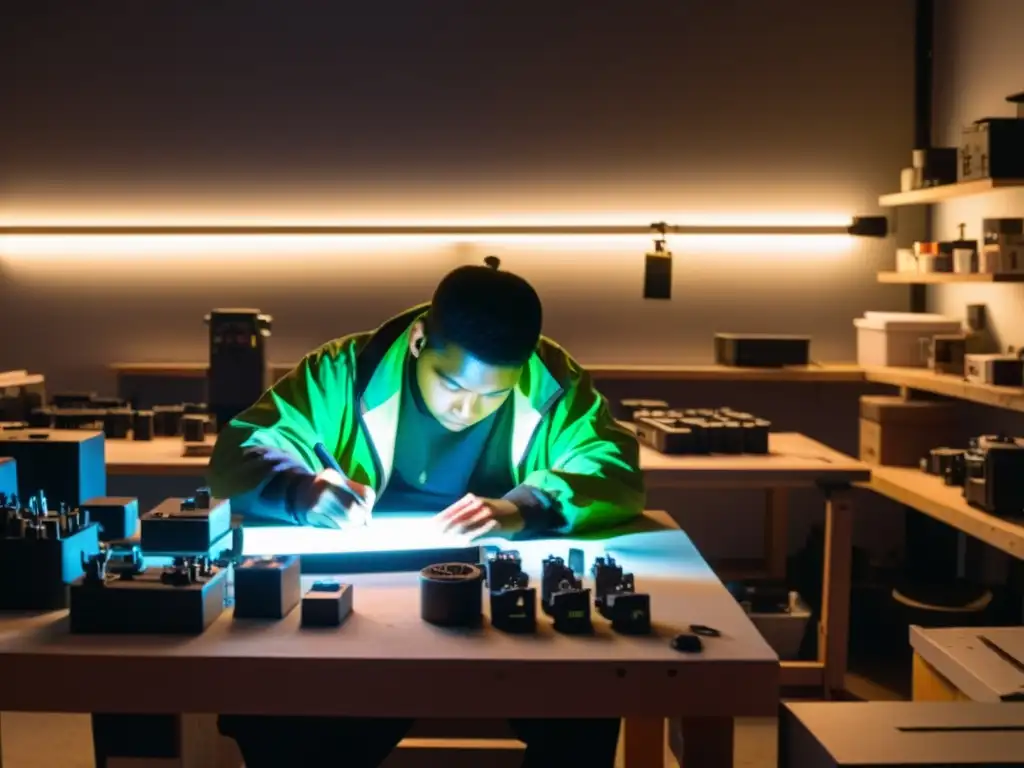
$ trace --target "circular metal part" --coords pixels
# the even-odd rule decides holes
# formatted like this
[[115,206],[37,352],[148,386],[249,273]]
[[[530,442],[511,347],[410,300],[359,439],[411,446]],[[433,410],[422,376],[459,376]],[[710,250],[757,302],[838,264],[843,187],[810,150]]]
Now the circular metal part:
[[461,563],[445,563],[428,566],[420,572],[421,618],[426,622],[440,626],[456,627],[477,625],[481,622],[483,613],[483,570],[478,566]]

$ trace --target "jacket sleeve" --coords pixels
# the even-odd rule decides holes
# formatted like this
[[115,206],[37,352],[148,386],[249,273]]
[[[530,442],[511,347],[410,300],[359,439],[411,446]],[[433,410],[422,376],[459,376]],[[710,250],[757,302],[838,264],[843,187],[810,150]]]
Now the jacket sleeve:
[[550,468],[529,473],[514,494],[520,494],[524,488],[536,489],[554,502],[555,509],[560,515],[556,532],[575,534],[610,528],[627,522],[642,514],[646,498],[643,475],[639,465],[639,447],[635,436],[615,421],[604,397],[593,388],[589,374],[580,370],[575,380],[549,414],[550,428],[547,434]]
[[322,469],[314,451],[315,444],[321,441],[330,452],[339,445],[345,412],[351,408],[352,368],[347,358],[349,344],[339,340],[311,354],[263,395],[254,405],[234,418],[218,435],[208,470],[207,480],[214,497],[231,499],[233,509],[246,518],[286,524],[300,523],[304,515],[295,502],[298,489]]

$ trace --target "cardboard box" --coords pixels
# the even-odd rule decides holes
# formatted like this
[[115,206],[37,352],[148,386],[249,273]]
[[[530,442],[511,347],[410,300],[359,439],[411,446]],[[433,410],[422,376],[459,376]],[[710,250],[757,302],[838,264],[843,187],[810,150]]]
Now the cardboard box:
[[955,436],[955,417],[954,404],[945,401],[909,400],[896,396],[861,396],[860,401],[860,426],[859,459],[867,463],[876,465],[916,467],[932,448],[947,446]]

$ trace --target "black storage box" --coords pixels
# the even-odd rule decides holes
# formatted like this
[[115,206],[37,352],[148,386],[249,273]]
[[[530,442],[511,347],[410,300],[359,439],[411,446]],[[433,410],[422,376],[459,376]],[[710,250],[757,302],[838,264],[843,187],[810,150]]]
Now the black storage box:
[[810,363],[810,337],[789,335],[716,333],[714,338],[715,344],[715,362],[720,365],[736,367],[768,367],[805,366]]

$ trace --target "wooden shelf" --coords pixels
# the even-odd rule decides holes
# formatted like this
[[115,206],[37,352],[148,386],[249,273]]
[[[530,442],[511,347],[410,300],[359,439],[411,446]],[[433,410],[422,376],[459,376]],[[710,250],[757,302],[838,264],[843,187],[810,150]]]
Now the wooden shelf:
[[[778,368],[744,368],[715,365],[693,365],[685,366],[584,364],[594,379],[608,380],[713,381],[788,382],[858,382],[864,379],[861,367],[851,363],[838,363]],[[118,376],[140,376],[174,378],[203,378],[208,367],[205,363],[114,363],[107,367]],[[288,372],[295,364],[271,363],[272,376],[278,378]]]
[[947,200],[984,193],[1000,189],[1019,187],[1024,186],[1024,180],[1018,179],[1006,179],[998,180],[986,179],[980,180],[939,186],[905,192],[882,195],[878,200],[879,205],[889,207],[935,203]]
[[1024,559],[1024,521],[1011,521],[988,514],[967,504],[963,497],[961,488],[946,486],[942,479],[916,469],[892,467],[873,467],[869,487],[876,492],[925,514],[1019,559]]
[[962,283],[1015,283],[1024,282],[1024,273],[1001,273],[997,274],[985,273],[969,273],[965,274],[945,273],[891,272],[878,272],[877,277],[879,283],[905,284],[939,284]]
[[879,367],[868,367],[863,369],[865,380],[869,382],[892,385],[941,395],[1014,411],[1024,412],[1024,388],[998,386],[971,383],[958,376],[938,374],[923,368]]

